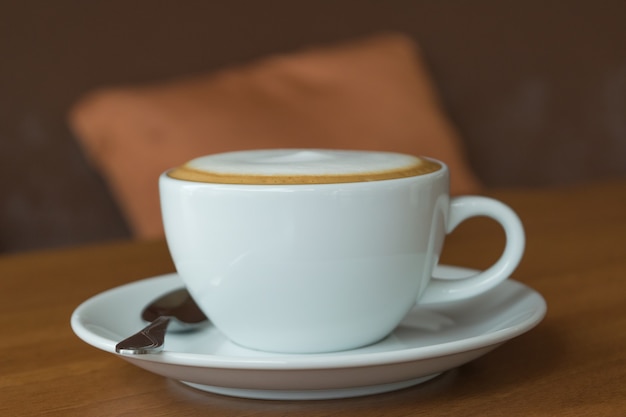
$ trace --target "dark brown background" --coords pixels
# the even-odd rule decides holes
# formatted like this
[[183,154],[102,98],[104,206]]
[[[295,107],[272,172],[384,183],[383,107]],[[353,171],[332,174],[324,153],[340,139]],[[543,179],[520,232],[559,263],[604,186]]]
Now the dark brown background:
[[146,82],[205,71],[243,62],[275,52],[291,51],[303,46],[333,42],[383,30],[396,30],[408,33],[420,43],[447,111],[466,141],[471,165],[488,186],[545,186],[626,176],[626,1],[550,1],[530,0],[515,2],[488,0],[441,2],[429,0],[398,1],[350,0],[302,2],[284,0],[209,2],[101,1],[60,0],[52,2],[0,2],[0,253],[129,237],[129,232],[101,177],[88,165],[66,125],[66,111],[79,96],[96,87],[110,84]]

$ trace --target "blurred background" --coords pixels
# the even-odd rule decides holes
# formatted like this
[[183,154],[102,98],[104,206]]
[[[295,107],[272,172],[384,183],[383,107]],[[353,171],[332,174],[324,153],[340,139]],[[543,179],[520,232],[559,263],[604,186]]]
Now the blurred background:
[[596,1],[534,0],[507,2],[492,0],[437,2],[429,0],[396,1],[352,0],[297,2],[284,0],[203,2],[184,0],[175,2],[58,0],[54,2],[30,1],[0,2],[0,254],[28,250],[90,243],[131,237],[130,230],[102,177],[87,161],[67,125],[67,110],[85,93],[102,86],[154,82],[187,75],[198,74],[246,62],[278,52],[291,52],[310,45],[323,45],[391,29],[410,35],[420,46],[448,116],[462,134],[471,166],[486,187],[550,187],[626,176],[626,2],[619,0]]

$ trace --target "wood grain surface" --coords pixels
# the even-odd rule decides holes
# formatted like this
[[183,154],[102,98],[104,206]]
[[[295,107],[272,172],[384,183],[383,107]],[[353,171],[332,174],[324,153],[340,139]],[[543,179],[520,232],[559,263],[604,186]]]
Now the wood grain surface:
[[[98,350],[82,342],[72,332],[69,322],[72,311],[84,300],[100,292],[119,285],[174,270],[164,242],[120,242],[0,257],[0,416],[226,416],[450,416],[618,416],[626,414],[626,181],[563,188],[499,190],[488,193],[512,206],[520,215],[527,230],[527,252],[514,277],[539,291],[548,301],[548,315],[536,328],[475,361],[448,372],[427,383],[399,391],[367,397],[326,401],[267,401],[238,399],[197,391],[131,365],[113,355]],[[461,225],[446,241],[442,263],[482,268],[494,260],[503,246],[503,234],[497,225],[478,218]]]

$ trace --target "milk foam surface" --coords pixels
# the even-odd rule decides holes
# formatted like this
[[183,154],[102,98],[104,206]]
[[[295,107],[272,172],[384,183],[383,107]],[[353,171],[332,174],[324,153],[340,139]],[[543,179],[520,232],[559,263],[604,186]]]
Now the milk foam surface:
[[284,149],[266,150],[244,151],[217,154],[201,157],[188,162],[187,166],[192,169],[220,174],[259,175],[276,176],[274,175],[346,175],[388,171],[413,167],[422,163],[421,159],[413,156],[396,153],[390,153],[358,151],[312,150]]
[[409,155],[387,152],[305,149],[271,149],[269,150],[249,150],[209,155],[194,159],[184,165],[167,172],[169,177],[182,180],[200,182],[234,184],[319,184],[374,181],[423,175],[439,170],[442,166],[434,161]]

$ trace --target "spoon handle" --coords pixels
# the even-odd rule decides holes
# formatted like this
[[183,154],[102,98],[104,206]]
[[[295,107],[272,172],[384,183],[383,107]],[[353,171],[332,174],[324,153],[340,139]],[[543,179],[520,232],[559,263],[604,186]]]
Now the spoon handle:
[[169,317],[163,316],[157,318],[144,328],[135,334],[123,340],[116,345],[116,352],[122,354],[144,354],[160,352],[163,348],[165,333],[168,325],[170,321]]

